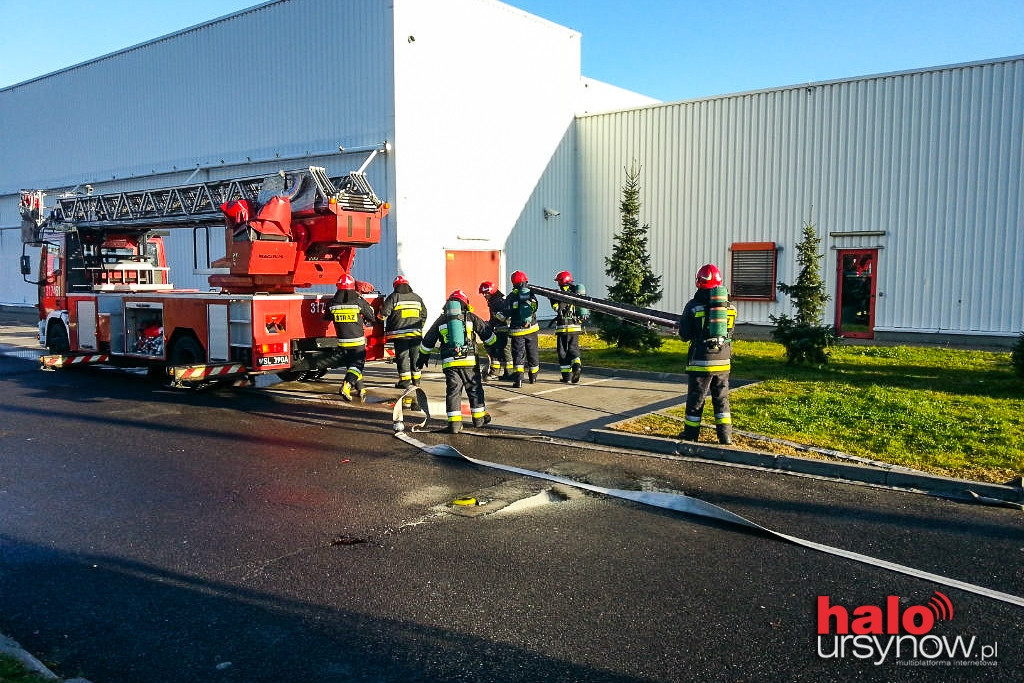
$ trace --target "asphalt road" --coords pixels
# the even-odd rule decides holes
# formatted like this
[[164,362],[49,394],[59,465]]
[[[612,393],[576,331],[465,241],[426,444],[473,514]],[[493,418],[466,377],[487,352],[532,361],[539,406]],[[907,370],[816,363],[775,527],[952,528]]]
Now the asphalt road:
[[[0,357],[0,630],[65,675],[82,675],[97,683],[234,681],[507,681],[1024,680],[1024,609],[771,539],[759,533],[424,454],[391,436],[390,415],[380,408],[339,406],[328,401],[289,402],[263,393],[191,393],[163,389],[131,374],[99,370],[41,373],[31,361]],[[487,436],[426,434],[427,443],[451,443],[468,455],[616,488],[682,492],[719,505],[775,530],[1018,595],[1024,594],[1024,520],[1018,510],[965,505],[936,498],[746,469],[535,441],[494,430]],[[847,608],[886,606],[887,596],[898,596],[900,613],[928,604],[938,590],[949,597],[955,616],[935,624],[918,655],[859,658],[853,641],[839,658],[835,634],[817,635],[818,595]],[[975,645],[970,657],[932,656],[932,649],[959,636]],[[488,504],[464,509],[450,503],[468,495]]]

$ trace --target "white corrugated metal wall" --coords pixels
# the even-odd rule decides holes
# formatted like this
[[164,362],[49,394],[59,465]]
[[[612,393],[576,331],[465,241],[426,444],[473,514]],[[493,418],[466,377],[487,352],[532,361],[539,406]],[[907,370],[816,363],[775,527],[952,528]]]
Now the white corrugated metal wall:
[[[635,159],[641,167],[642,221],[651,225],[650,242],[654,271],[664,276],[663,308],[679,311],[692,292],[693,272],[708,260],[728,268],[731,242],[779,242],[779,280],[795,280],[795,251],[803,221],[811,218],[823,239],[822,272],[835,296],[835,249],[879,247],[876,331],[1018,334],[1024,323],[1024,271],[1018,264],[1024,251],[1024,168],[1024,58],[1017,58],[748,93],[579,118],[581,275],[598,294],[606,280],[603,263],[619,225],[618,207],[625,168]],[[769,324],[768,315],[790,311],[787,299],[772,303],[739,302],[739,319],[744,322]],[[850,231],[885,231],[884,237],[829,236]]]
[[[374,145],[393,138],[393,59],[391,2],[384,0],[279,0],[0,91],[4,125],[0,128],[0,227],[18,226],[16,191],[23,187],[64,188],[90,181],[98,190],[172,185],[185,180],[197,166],[207,168],[196,179],[236,177],[313,164],[325,165],[331,174],[340,175],[360,166],[360,155],[317,156],[344,146]],[[381,247],[359,251],[355,275],[373,282],[389,276],[395,259],[395,230],[393,220],[386,218]],[[192,274],[191,233],[171,237],[172,278],[177,286],[205,286],[205,275]],[[0,269],[1,301],[34,301],[35,290],[8,269]],[[375,161],[367,172],[378,194],[387,200],[393,187],[393,163],[386,159]],[[3,232],[2,254],[20,253],[19,235],[15,229]],[[110,178],[127,180],[101,185]]]

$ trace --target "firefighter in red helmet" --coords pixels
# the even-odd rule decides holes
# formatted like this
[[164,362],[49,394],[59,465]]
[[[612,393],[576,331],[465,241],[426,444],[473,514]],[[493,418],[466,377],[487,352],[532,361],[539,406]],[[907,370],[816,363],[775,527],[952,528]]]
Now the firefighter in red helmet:
[[518,388],[522,386],[523,375],[527,373],[530,384],[535,383],[539,370],[539,345],[538,341],[539,329],[536,316],[538,305],[536,297],[529,288],[526,273],[516,270],[510,277],[513,288],[506,298],[505,308],[508,315],[510,344],[514,364],[513,387]]
[[364,325],[373,325],[375,318],[374,311],[370,305],[356,289],[356,283],[353,277],[346,273],[338,280],[336,293],[329,304],[326,319],[333,320],[337,338],[339,366],[346,368],[346,373],[339,393],[345,401],[353,401],[353,394],[361,400],[365,399],[366,391],[363,385],[363,372],[366,356],[366,342]]
[[[583,325],[588,315],[588,311],[573,304],[553,301],[551,305],[556,314],[551,326],[555,327],[556,347],[562,382],[577,384],[580,379],[582,366],[579,348],[579,337],[583,330]],[[571,272],[563,270],[556,274],[554,279],[560,290],[569,294],[586,294],[582,284],[574,283]]]
[[480,283],[478,292],[486,298],[489,311],[489,323],[496,337],[496,343],[488,347],[489,359],[489,371],[487,375],[487,379],[508,380],[512,379],[513,362],[508,337],[508,325],[507,312],[505,308],[505,295],[494,282],[485,281]]
[[687,367],[688,389],[683,431],[680,435],[681,440],[698,441],[703,411],[707,396],[711,397],[718,440],[722,445],[731,443],[732,427],[729,400],[729,378],[731,367],[731,344],[736,312],[735,306],[729,302],[721,273],[714,264],[706,264],[697,271],[695,278],[697,290],[693,297],[685,306],[680,319],[679,336],[689,343]]
[[407,279],[399,274],[393,281],[393,292],[383,301],[377,317],[384,322],[385,338],[392,343],[399,377],[396,387],[404,389],[412,385],[419,386],[421,375],[417,363],[422,335],[422,328],[427,318],[427,310],[421,297],[413,291]]
[[468,397],[474,427],[483,427],[492,420],[486,410],[482,379],[476,354],[475,340],[478,335],[488,347],[495,343],[495,337],[489,325],[477,316],[470,307],[467,295],[461,290],[455,290],[449,296],[441,315],[425,330],[419,351],[418,365],[420,370],[425,365],[434,346],[440,341],[443,373],[446,381],[446,397],[447,427],[450,434],[462,432],[461,398],[464,390]]

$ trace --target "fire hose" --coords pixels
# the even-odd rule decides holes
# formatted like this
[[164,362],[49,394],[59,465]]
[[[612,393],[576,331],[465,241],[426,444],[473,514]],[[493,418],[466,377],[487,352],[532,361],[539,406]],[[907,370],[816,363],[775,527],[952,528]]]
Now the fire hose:
[[792,544],[846,559],[877,567],[1018,606],[1024,608],[1024,597],[1017,596],[858,553],[806,540],[770,529],[713,504],[679,493],[674,493],[613,489],[571,479],[557,475],[481,460],[467,456],[448,444],[427,445],[405,431],[403,401],[415,394],[417,404],[425,416],[421,424],[412,427],[412,431],[423,430],[430,418],[426,396],[422,389],[410,387],[395,404],[393,418],[396,437],[430,455],[461,460],[479,466],[539,479],[653,507],[716,520],[757,531]]

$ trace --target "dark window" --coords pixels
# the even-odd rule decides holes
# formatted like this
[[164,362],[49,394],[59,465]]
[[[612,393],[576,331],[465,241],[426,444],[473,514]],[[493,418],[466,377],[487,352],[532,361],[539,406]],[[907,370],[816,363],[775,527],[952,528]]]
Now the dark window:
[[731,270],[731,285],[730,290],[732,298],[738,300],[751,300],[772,301],[776,299],[775,289],[776,281],[777,248],[775,242],[751,242],[747,243],[733,243],[731,247],[732,259]]

